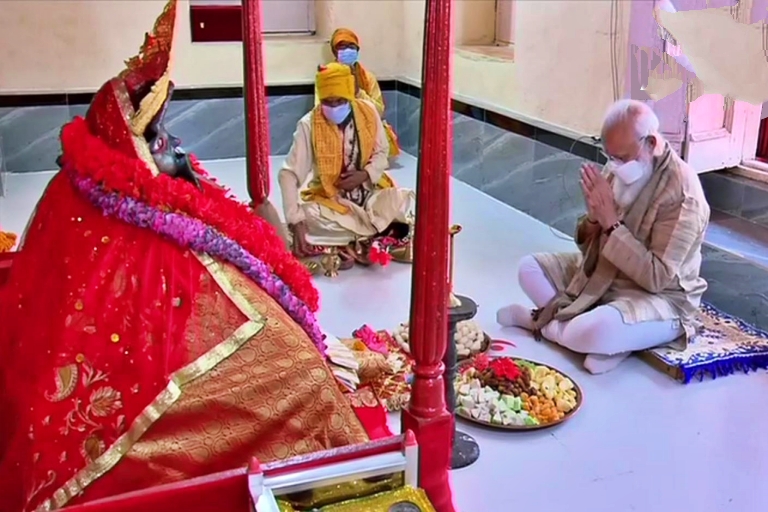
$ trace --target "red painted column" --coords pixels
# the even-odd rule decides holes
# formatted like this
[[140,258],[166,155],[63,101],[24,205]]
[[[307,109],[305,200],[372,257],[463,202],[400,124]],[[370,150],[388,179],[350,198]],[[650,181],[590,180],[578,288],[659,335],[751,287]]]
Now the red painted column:
[[260,206],[269,195],[270,187],[269,165],[270,145],[264,67],[263,43],[260,0],[242,0],[242,25],[244,68],[244,91],[246,126],[247,183],[248,191],[254,208]]
[[411,350],[415,362],[411,401],[402,415],[403,430],[412,430],[416,436],[421,454],[419,464],[420,485],[426,492],[438,512],[453,512],[454,508],[448,473],[450,465],[453,418],[446,410],[443,375],[445,369],[442,362],[447,342],[448,256],[451,161],[452,157],[452,138],[450,104],[452,43],[451,0],[427,0],[426,7],[422,82],[421,125],[417,184],[416,215],[410,320]]

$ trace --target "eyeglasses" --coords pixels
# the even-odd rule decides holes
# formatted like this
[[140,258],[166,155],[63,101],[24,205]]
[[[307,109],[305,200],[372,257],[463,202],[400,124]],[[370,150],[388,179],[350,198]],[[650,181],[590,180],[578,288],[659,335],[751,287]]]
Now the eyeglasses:
[[599,152],[608,162],[612,162],[616,164],[624,164],[631,161],[636,160],[642,150],[642,145],[644,141],[648,138],[648,136],[644,136],[637,139],[637,141],[640,147],[634,157],[630,158],[625,158],[617,157],[609,155],[601,142]]

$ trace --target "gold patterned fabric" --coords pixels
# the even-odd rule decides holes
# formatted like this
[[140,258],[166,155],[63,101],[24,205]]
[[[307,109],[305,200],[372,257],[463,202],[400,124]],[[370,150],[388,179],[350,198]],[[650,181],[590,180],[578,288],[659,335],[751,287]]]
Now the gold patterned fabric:
[[[205,374],[183,387],[181,395],[125,454],[110,473],[94,484],[87,494],[89,500],[114,494],[119,481],[122,492],[196,477],[245,465],[254,456],[265,462],[350,444],[367,441],[368,437],[323,359],[304,332],[273,299],[230,265],[206,261],[214,277],[209,286],[225,285],[199,303],[192,332],[199,332],[201,328],[213,331],[230,330],[243,320],[234,304],[241,303],[253,320],[264,323],[259,332],[242,343],[237,350]],[[230,300],[224,302],[219,294],[225,294]]]
[[181,248],[150,233],[106,217],[75,193],[66,175],[53,178],[17,259],[22,267],[48,269],[33,280],[13,277],[3,298],[3,310],[14,312],[3,326],[2,359],[20,362],[3,368],[3,418],[9,433],[2,445],[0,495],[14,511],[48,510],[246,464],[253,455],[266,460],[368,440],[364,430],[311,340],[277,303],[240,272]]
[[416,489],[412,487],[406,486],[396,490],[384,492],[367,497],[327,506],[322,508],[320,512],[388,512],[392,511],[413,512],[434,512],[435,510],[422,489]]

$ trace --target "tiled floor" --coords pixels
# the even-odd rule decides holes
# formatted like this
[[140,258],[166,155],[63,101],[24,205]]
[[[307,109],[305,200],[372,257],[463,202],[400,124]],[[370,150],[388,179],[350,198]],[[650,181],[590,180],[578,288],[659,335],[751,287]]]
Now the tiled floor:
[[[629,360],[612,373],[602,376],[590,376],[581,369],[581,360],[550,345],[533,341],[527,333],[499,328],[494,321],[495,309],[510,302],[525,300],[515,280],[517,262],[525,253],[572,249],[572,243],[546,225],[454,179],[452,220],[465,228],[456,240],[456,292],[473,297],[480,305],[478,320],[490,335],[517,343],[516,354],[547,362],[572,375],[583,388],[586,398],[583,410],[569,422],[554,430],[523,434],[489,431],[460,423],[460,428],[476,437],[483,453],[476,464],[452,474],[457,509],[464,512],[527,510],[546,512],[659,512],[667,510],[693,510],[700,512],[755,511],[768,510],[768,435],[768,408],[764,407],[768,374],[741,375],[683,386],[636,359]],[[334,280],[318,279],[322,300],[321,321],[325,329],[343,336],[365,322],[377,328],[391,328],[409,316],[410,267],[395,264],[385,269],[353,269]],[[0,220],[5,230],[22,230],[50,175],[28,174],[9,176],[7,197],[0,200]],[[245,198],[245,177],[243,160],[209,162],[207,167],[239,196]],[[405,187],[415,184],[415,160],[404,155],[401,168],[393,176]],[[272,158],[273,171],[282,159]],[[398,426],[397,417],[393,414],[392,425]],[[272,192],[279,204],[279,194]]]

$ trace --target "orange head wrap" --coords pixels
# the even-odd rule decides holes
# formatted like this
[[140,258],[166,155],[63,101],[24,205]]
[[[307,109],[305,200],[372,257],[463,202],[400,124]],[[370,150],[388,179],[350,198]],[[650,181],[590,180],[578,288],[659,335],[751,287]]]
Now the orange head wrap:
[[334,62],[324,66],[320,66],[316,75],[316,86],[318,97],[320,101],[330,97],[342,98],[350,101],[355,99],[355,79],[349,66],[344,65]]
[[335,51],[336,47],[341,43],[346,43],[353,44],[359,48],[360,46],[358,37],[355,32],[349,29],[345,28],[339,28],[334,31],[331,37],[330,43],[333,50]]

